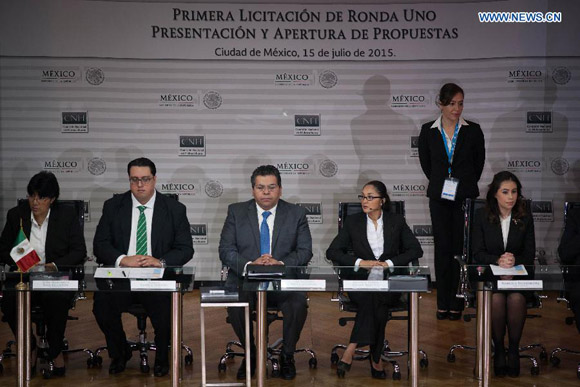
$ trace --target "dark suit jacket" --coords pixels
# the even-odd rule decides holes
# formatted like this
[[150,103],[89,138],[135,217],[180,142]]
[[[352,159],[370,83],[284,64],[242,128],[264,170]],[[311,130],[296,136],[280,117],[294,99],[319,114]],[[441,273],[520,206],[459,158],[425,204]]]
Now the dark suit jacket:
[[573,209],[568,212],[564,231],[558,248],[558,252],[562,263],[570,265],[576,265],[580,264],[580,208]]
[[[229,268],[228,284],[240,283],[244,267],[248,261],[253,261],[260,257],[260,233],[255,199],[244,202],[232,204],[228,207],[228,213],[221,234],[219,246],[219,256],[223,264]],[[312,241],[305,210],[300,207],[279,199],[276,211],[272,240],[272,256],[276,259],[283,262],[287,266],[306,266],[312,257]]]
[[501,224],[493,224],[488,221],[485,207],[477,210],[474,216],[474,222],[472,232],[472,254],[474,262],[485,264],[495,264],[501,255],[506,252],[510,252],[514,255],[516,260],[515,264],[533,265],[535,254],[535,238],[533,218],[529,213],[520,219],[516,220],[512,218],[510,225],[507,242],[507,246],[504,248],[501,228]]
[[[453,157],[451,175],[459,180],[459,185],[457,191],[456,201],[460,201],[466,198],[475,198],[480,195],[477,183],[481,176],[485,161],[485,143],[483,133],[479,125],[467,120],[468,126],[462,126],[459,132]],[[422,169],[429,182],[427,196],[432,199],[441,199],[441,195],[444,181],[448,176],[449,163],[441,133],[438,128],[431,128],[434,121],[422,125],[419,140],[419,158]]]
[[[367,238],[367,217],[365,213],[358,213],[348,216],[345,220],[344,225],[327,250],[325,255],[337,266],[354,266],[357,259],[374,260],[375,257]],[[407,265],[412,261],[422,257],[423,253],[420,244],[406,223],[402,215],[387,212],[383,212],[383,219],[384,251],[378,260],[382,261],[391,260],[395,266],[402,266]],[[348,271],[347,277],[367,278],[370,271],[359,269],[356,273]],[[349,249],[353,251],[354,255],[349,253]]]
[[[87,254],[84,236],[79,222],[78,215],[73,209],[66,206],[60,206],[58,200],[53,203],[49,217],[45,248],[46,258],[46,263],[54,263],[58,266],[71,266],[83,264]],[[20,221],[22,218],[22,226],[25,234],[29,239],[31,227],[31,212],[28,201],[23,201],[20,205],[11,209],[8,213],[5,227],[0,238],[0,261],[5,264],[16,267],[10,253],[20,228]]]
[[[188,219],[187,219],[185,206],[177,201],[157,192],[154,206],[151,235],[151,247],[152,255],[156,258],[165,260],[167,266],[182,266],[192,258],[194,252]],[[131,191],[115,196],[104,203],[103,212],[96,231],[93,244],[94,253],[99,264],[113,266],[120,255],[127,254],[130,240],[132,213],[132,202]]]

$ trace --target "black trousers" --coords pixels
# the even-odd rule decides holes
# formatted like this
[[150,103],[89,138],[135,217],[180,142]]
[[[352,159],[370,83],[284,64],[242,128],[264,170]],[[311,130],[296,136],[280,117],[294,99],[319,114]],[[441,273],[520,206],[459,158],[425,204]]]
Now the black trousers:
[[[68,314],[75,292],[53,291],[55,292],[31,292],[31,308],[39,305],[42,309],[43,321],[46,326],[46,337],[48,344],[48,355],[51,360],[56,358],[64,348],[63,343]],[[4,292],[1,307],[3,314],[3,320],[7,322],[16,337],[17,331],[17,311],[16,292],[12,291],[8,292]]]
[[110,358],[118,358],[124,355],[127,347],[127,339],[123,328],[121,316],[123,312],[127,312],[130,305],[137,303],[142,304],[153,326],[155,335],[156,353],[156,362],[167,363],[169,358],[170,333],[171,321],[171,294],[163,292],[94,292],[93,313],[100,328],[105,336]]
[[463,308],[463,302],[456,297],[459,280],[459,264],[454,258],[455,255],[461,255],[463,250],[463,205],[461,201],[452,201],[441,199],[430,199],[429,203],[434,239],[434,259],[437,290],[437,308],[441,310],[450,310],[461,311]]
[[[268,307],[276,307],[283,313],[283,353],[288,356],[293,356],[299,338],[307,317],[307,307],[306,294],[303,292],[267,292],[267,301]],[[245,323],[244,308],[228,308],[228,318],[233,328],[241,343],[245,346]],[[249,302],[251,310],[255,310],[256,294],[252,292],[239,291],[239,298],[240,302]],[[250,357],[255,357],[256,350],[253,331],[252,327],[250,327],[250,344],[252,353]]]
[[360,346],[369,345],[372,358],[375,363],[379,363],[381,359],[381,355],[385,338],[385,330],[389,315],[390,308],[400,297],[399,293],[349,292],[348,294],[351,301],[357,305],[357,311],[354,324],[350,338],[350,343],[356,343]]

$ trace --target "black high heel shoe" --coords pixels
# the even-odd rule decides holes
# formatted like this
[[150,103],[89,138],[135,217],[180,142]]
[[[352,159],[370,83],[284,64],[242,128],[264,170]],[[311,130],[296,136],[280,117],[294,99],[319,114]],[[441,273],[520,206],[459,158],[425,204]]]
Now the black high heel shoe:
[[65,366],[61,367],[57,367],[55,366],[53,361],[49,361],[48,366],[48,368],[42,370],[42,374],[44,379],[49,379],[53,377],[54,376],[61,377],[65,376],[66,371],[66,367]]
[[337,365],[337,376],[340,378],[344,378],[346,373],[346,372],[350,371],[351,367],[351,364],[346,363],[341,360],[340,360]]
[[387,376],[385,371],[383,370],[385,369],[380,370],[376,370],[373,366],[373,363],[372,358],[369,358],[370,362],[371,374],[372,378],[377,379],[386,379]]
[[517,347],[515,350],[510,348],[508,351],[507,364],[507,375],[510,377],[518,377],[520,373],[520,361],[519,350]]
[[494,354],[494,372],[496,377],[504,377],[507,373],[506,359],[506,355],[505,350],[500,350],[502,351],[496,351]]

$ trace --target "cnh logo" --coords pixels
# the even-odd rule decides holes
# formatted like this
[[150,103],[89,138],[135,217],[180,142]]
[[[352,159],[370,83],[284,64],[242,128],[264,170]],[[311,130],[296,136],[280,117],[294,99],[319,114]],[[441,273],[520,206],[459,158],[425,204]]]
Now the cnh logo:
[[541,161],[537,160],[511,160],[513,161],[508,161],[508,168],[537,168],[541,167]]
[[65,124],[86,124],[87,122],[87,113],[85,112],[63,112],[62,115],[62,123]]
[[307,215],[321,215],[321,204],[319,203],[300,203],[300,207],[304,208],[306,211]]
[[204,136],[180,136],[180,147],[186,147],[203,148],[205,145],[205,141]]
[[295,115],[295,126],[300,127],[319,127],[320,125],[320,116],[318,115]]
[[532,124],[548,124],[552,122],[552,113],[549,111],[545,111],[543,112],[528,112],[527,115],[527,123]]
[[532,201],[531,207],[532,211],[532,213],[549,213],[551,214],[553,210],[551,201]]
[[433,234],[432,225],[414,225],[413,228],[413,234],[418,237],[422,237],[433,236]]
[[509,71],[509,77],[512,78],[528,78],[532,77],[536,78],[541,77],[543,76],[543,72],[540,70],[522,70],[518,69],[518,70]]
[[190,231],[192,236],[206,236],[207,234],[207,225],[205,224],[190,224]]

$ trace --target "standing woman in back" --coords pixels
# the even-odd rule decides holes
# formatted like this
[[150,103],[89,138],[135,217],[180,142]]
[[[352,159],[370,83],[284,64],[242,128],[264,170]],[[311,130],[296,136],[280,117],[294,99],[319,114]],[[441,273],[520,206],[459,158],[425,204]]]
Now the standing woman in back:
[[459,320],[463,306],[462,301],[455,297],[459,280],[459,266],[453,256],[462,254],[463,246],[463,218],[462,201],[467,198],[476,198],[479,194],[478,183],[483,170],[485,159],[485,145],[483,133],[479,125],[473,122],[465,120],[462,116],[464,97],[464,89],[453,83],[447,83],[441,88],[436,102],[442,113],[436,120],[422,125],[419,140],[419,157],[422,170],[429,181],[427,192],[434,238],[434,258],[437,289],[437,319]]

